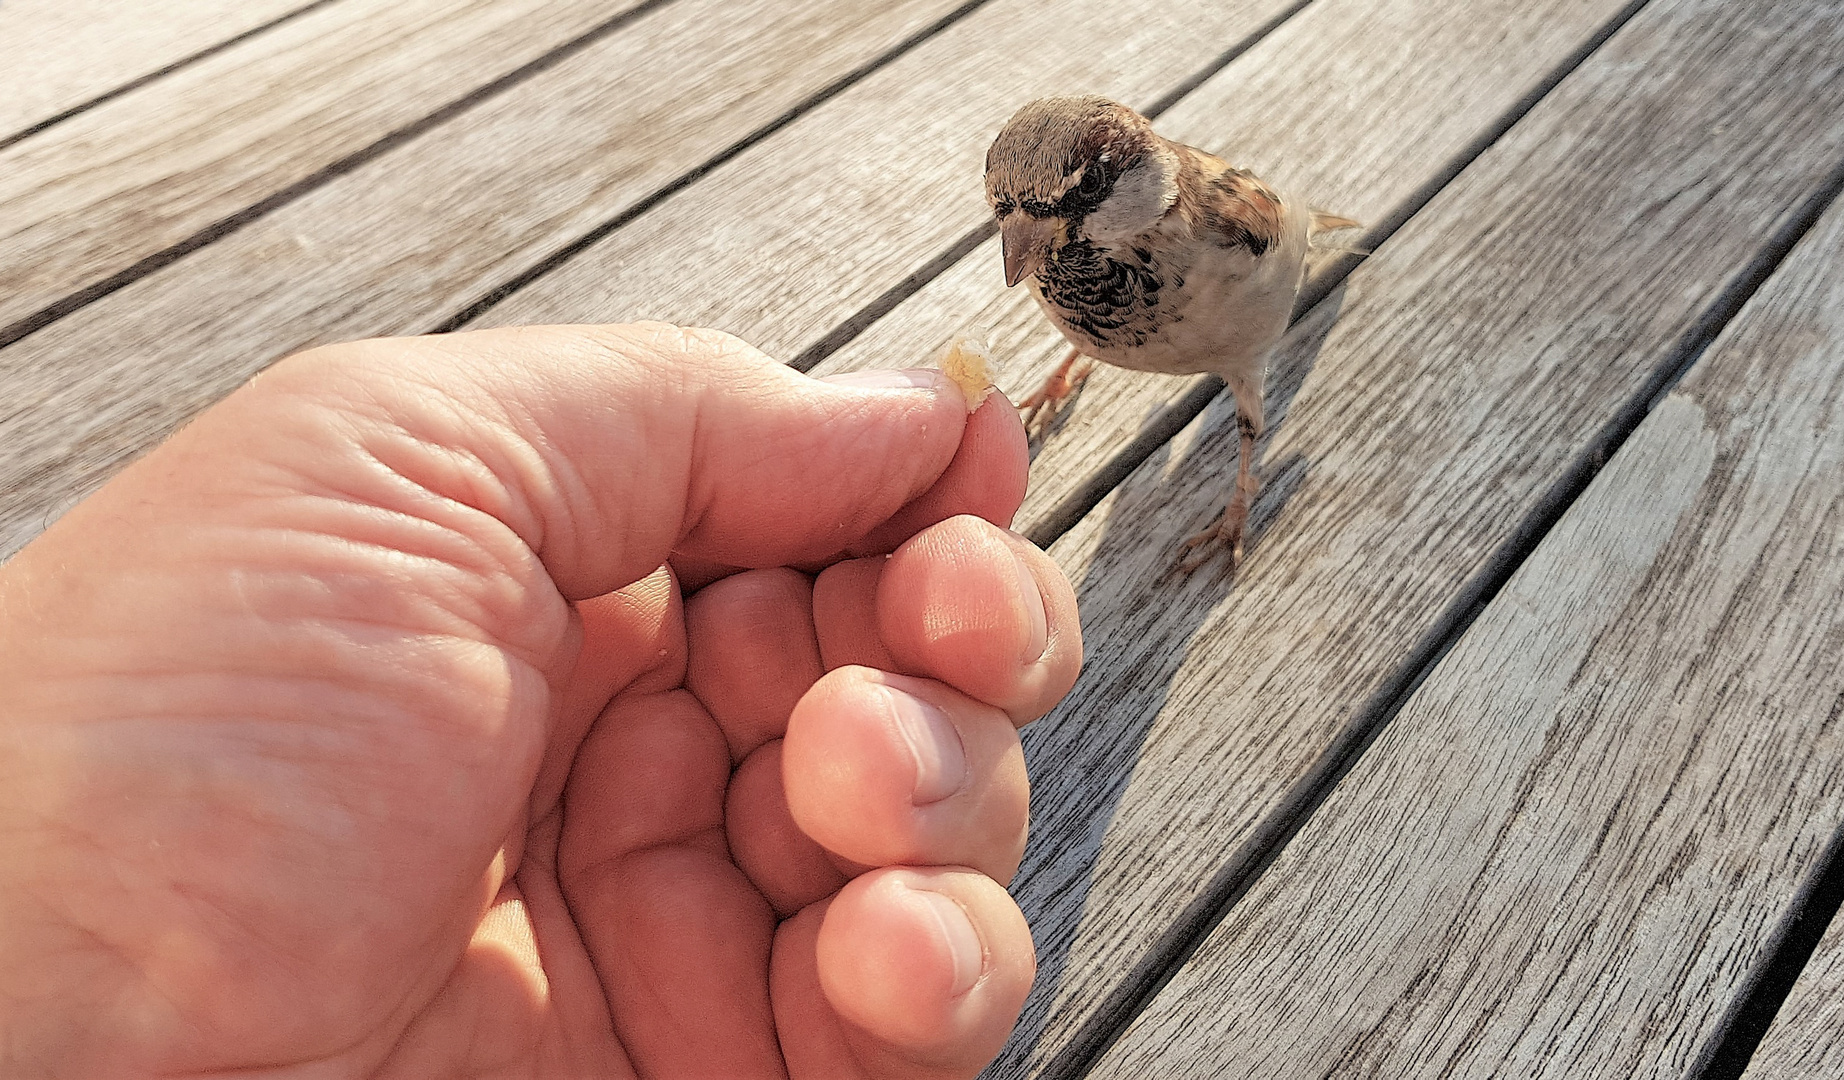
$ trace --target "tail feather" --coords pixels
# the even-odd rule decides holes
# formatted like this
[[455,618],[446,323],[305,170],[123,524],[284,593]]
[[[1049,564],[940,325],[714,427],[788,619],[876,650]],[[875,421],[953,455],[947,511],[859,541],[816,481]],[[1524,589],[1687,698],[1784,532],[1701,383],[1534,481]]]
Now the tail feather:
[[1314,209],[1310,211],[1309,236],[1334,231],[1363,227],[1363,223],[1356,220]]
[[1349,244],[1329,244],[1317,242],[1317,238],[1324,233],[1363,228],[1363,223],[1349,218],[1317,210],[1311,210],[1308,234],[1309,244],[1313,250],[1338,252],[1362,256],[1370,255],[1369,249]]

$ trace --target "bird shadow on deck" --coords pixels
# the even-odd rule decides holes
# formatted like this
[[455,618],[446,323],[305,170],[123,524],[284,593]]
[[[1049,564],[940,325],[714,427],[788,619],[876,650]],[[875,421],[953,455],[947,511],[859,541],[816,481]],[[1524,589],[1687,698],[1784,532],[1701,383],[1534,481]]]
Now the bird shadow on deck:
[[[1235,474],[1238,437],[1233,398],[1225,391],[1213,399],[1202,415],[1203,431],[1171,466],[1172,441],[1164,443],[1119,486],[1090,563],[1077,587],[1080,610],[1108,612],[1108,624],[1085,624],[1085,673],[1059,708],[1022,732],[1028,767],[1034,781],[1031,844],[1012,890],[1035,933],[1038,979],[1010,1043],[987,1076],[1025,1075],[1040,1064],[1033,1049],[1049,1028],[1075,1019],[1056,1017],[1071,964],[1111,968],[1103,1005],[1086,1025],[1117,1023],[1129,1018],[1139,996],[1187,951],[1199,928],[1175,923],[1162,927],[1150,950],[1132,949],[1124,956],[1102,956],[1105,944],[1072,957],[1109,831],[1154,722],[1166,706],[1173,679],[1184,666],[1198,632],[1235,592],[1236,579],[1221,551],[1189,576],[1174,569],[1178,540],[1212,520],[1229,495]],[[1264,404],[1269,423],[1257,453],[1264,453],[1314,366],[1342,305],[1343,285],[1327,294],[1277,347]],[[1264,485],[1251,510],[1246,547],[1250,559],[1258,558],[1264,538],[1310,474],[1310,459],[1295,452],[1275,461],[1257,461]],[[1175,921],[1187,905],[1176,899],[1152,917]],[[1070,1001],[1080,1013],[1094,1006],[1093,990]],[[1241,836],[1224,836],[1219,849],[1225,858],[1238,847]],[[1144,917],[1129,910],[1106,910],[1099,917],[1125,919]],[[1102,942],[1116,935],[1103,927],[1084,936]],[[1112,857],[1128,861],[1134,854],[1123,848]],[[1093,983],[1092,972],[1076,984]]]

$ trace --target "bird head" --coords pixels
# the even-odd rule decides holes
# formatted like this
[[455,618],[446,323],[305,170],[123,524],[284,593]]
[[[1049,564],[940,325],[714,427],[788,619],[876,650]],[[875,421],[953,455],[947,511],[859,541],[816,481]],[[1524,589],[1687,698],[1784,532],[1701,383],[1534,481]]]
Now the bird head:
[[1153,229],[1177,198],[1178,156],[1171,146],[1153,132],[1150,123],[1131,109],[1099,96],[1044,98],[1025,105],[1003,127],[986,154],[985,191],[1001,231],[1007,286],[1014,285],[1038,270],[1072,240],[1089,240],[1105,246]]

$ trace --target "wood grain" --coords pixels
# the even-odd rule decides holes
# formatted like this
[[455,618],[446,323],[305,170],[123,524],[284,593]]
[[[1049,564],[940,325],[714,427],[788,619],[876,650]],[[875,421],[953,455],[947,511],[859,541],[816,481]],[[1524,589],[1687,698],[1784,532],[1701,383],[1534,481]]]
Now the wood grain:
[[471,300],[531,267],[838,78],[956,8],[960,0],[911,0],[868,6],[848,0],[739,4],[731,0],[682,0],[648,15],[516,88],[196,253],[0,351],[0,555],[13,552],[67,506],[180,423],[283,354],[328,341],[426,331]]
[[159,6],[115,0],[8,0],[0,5],[0,137],[7,136],[306,5],[309,0],[196,0]]
[[[1797,1080],[1844,1075],[1844,920],[1834,916],[1826,932],[1743,1073],[1744,1080]],[[1837,337],[1832,338],[1835,356]]]
[[639,2],[592,0],[342,0],[0,151],[0,328],[25,317],[71,293],[104,279],[356,151],[556,47]]
[[1467,592],[1570,463],[1667,360],[1678,340],[1787,213],[1815,190],[1844,151],[1844,32],[1815,0],[1756,5],[1655,0],[1375,254],[1283,344],[1268,403],[1279,424],[1264,453],[1268,487],[1255,509],[1250,558],[1239,581],[1205,571],[1184,580],[1168,573],[1173,546],[1220,509],[1234,432],[1233,411],[1221,400],[1051,549],[1078,584],[1090,659],[1082,681],[1057,712],[1025,732],[1034,781],[1032,846],[1014,890],[1031,918],[1040,953],[1040,980],[1020,1030],[991,1075],[1027,1075],[1051,1060],[1112,1004],[1109,997],[1222,869],[1253,856],[1238,849],[1286,801],[1350,724],[1367,721],[1398,691],[1418,651],[1465,607]]
[[1677,390],[1659,404],[1455,647],[1318,814],[1091,1075],[1671,1077],[1684,1076],[1844,815],[1844,500],[1844,203],[1806,237]]

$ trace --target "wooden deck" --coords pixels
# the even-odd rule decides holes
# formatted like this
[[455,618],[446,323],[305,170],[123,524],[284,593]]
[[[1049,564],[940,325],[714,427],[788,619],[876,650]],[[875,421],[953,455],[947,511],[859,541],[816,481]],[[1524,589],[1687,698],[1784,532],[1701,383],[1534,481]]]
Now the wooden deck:
[[1025,736],[1034,785],[1032,846],[1015,889],[1039,943],[1040,981],[994,1077],[1844,1077],[1844,931],[1828,923],[1844,892],[1844,202],[1844,28],[1835,0],[346,0],[0,3],[0,555],[9,554],[126,462],[277,357],[328,340],[527,322],[663,318],[731,330],[815,373],[918,363],[968,327],[993,340],[1015,398],[1055,363],[1060,342],[1019,290],[1006,291],[979,183],[984,146],[1014,107],[1042,93],[1103,92],[1154,114],[1163,134],[1215,150],[1327,208],[1368,221],[1372,256],[1325,261],[1274,364],[1250,557],[1241,575],[1168,573],[1173,545],[1219,510],[1235,465],[1234,414],[1217,383],[1101,369],[1040,451],[1019,528],[1050,549],[1078,585],[1090,655],[1077,691]]

